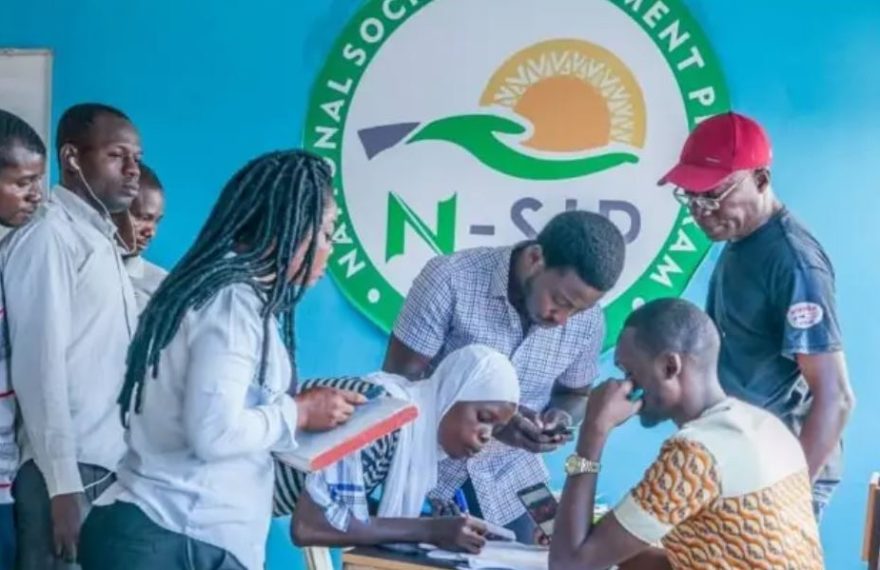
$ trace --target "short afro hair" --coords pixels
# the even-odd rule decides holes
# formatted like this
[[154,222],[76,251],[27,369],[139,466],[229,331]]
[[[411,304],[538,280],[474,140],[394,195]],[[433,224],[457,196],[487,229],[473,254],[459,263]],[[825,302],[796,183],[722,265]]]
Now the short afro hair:
[[625,322],[624,329],[629,328],[634,330],[636,344],[653,357],[663,353],[676,353],[689,355],[701,359],[717,356],[720,339],[717,329],[708,315],[697,306],[685,300],[674,298],[664,298],[649,302],[632,312]]
[[64,145],[69,144],[79,148],[84,145],[96,120],[103,115],[110,115],[130,122],[129,117],[119,110],[110,106],[98,103],[84,103],[73,106],[66,110],[60,119],[58,124],[56,138],[56,150],[59,154]]
[[10,154],[14,147],[19,146],[23,147],[30,151],[45,157],[47,152],[46,147],[40,136],[25,120],[10,112],[0,109],[0,168],[5,168],[13,166]]
[[164,193],[164,189],[155,171],[144,162],[139,163],[140,175],[139,184],[141,189],[145,188],[159,191],[160,193]]
[[622,273],[625,259],[625,244],[624,237],[616,226],[604,216],[586,211],[568,211],[554,217],[537,236],[537,243],[541,246],[546,267],[550,269],[572,269],[587,285],[605,293],[613,288]]

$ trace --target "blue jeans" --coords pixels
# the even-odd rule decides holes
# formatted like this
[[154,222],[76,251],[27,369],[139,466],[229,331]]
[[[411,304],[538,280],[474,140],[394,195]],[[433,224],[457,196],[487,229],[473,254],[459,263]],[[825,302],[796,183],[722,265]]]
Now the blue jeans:
[[812,502],[813,510],[817,523],[821,524],[825,509],[829,504],[833,494],[841,480],[819,479],[813,484],[812,493]]
[[14,566],[16,541],[15,532],[13,504],[0,504],[0,570],[13,570]]
[[80,541],[80,559],[83,570],[246,570],[230,553],[220,548],[165,529],[153,522],[136,505],[118,501],[110,505],[93,508],[84,523]]

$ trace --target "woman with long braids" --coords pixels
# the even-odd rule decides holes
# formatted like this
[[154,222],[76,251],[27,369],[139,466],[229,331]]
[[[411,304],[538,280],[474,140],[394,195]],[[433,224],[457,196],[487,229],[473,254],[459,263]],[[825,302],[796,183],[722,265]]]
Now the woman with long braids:
[[336,213],[329,168],[323,160],[299,150],[265,154],[246,165],[226,185],[195,243],[161,285],[143,313],[129,352],[127,373],[119,401],[130,447],[118,470],[118,480],[98,501],[83,527],[80,561],[85,570],[261,569],[270,520],[274,477],[272,453],[294,449],[297,429],[324,430],[346,421],[363,397],[351,392],[322,387],[290,397],[293,374],[294,308],[306,288],[322,276],[331,248],[330,238]]

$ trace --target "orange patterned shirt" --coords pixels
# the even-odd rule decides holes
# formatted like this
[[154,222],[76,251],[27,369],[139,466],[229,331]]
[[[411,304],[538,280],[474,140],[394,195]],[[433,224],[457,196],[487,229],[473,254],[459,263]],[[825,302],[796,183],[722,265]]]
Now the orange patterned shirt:
[[647,543],[661,542],[674,569],[819,570],[824,568],[822,551],[811,505],[811,491],[806,461],[798,441],[780,421],[765,411],[729,397],[684,427],[664,444],[660,454],[640,482],[615,509],[615,516],[630,533]]

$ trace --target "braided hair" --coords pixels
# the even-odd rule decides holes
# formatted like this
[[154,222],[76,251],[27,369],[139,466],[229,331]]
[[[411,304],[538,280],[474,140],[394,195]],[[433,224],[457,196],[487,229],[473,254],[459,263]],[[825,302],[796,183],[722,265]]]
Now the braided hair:
[[45,157],[47,153],[46,146],[36,131],[25,121],[13,113],[0,109],[0,169],[6,168],[12,165],[10,153],[15,146],[22,146],[28,150]]
[[[124,385],[118,401],[122,409],[123,424],[127,425],[129,410],[141,412],[142,394],[147,371],[156,376],[161,352],[175,336],[187,311],[199,309],[221,289],[235,283],[245,283],[251,286],[264,301],[262,312],[264,339],[278,317],[283,341],[293,361],[294,355],[294,308],[306,288],[295,284],[304,283],[311,272],[325,209],[329,201],[332,176],[328,165],[322,158],[299,150],[268,153],[251,161],[227,183],[194,244],[164,280],[140,317],[138,329],[129,348]],[[308,244],[302,262],[291,281],[286,277],[291,260],[303,244]],[[264,380],[269,344],[264,341],[258,377],[260,385]]]

